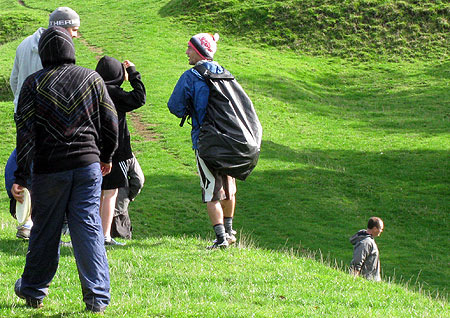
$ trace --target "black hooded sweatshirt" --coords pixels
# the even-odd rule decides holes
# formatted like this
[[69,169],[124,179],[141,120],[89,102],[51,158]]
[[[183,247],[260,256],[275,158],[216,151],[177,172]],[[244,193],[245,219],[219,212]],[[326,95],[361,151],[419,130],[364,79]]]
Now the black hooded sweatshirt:
[[133,158],[130,140],[130,134],[127,126],[126,113],[139,108],[145,104],[146,100],[146,93],[144,85],[141,80],[141,76],[134,66],[128,67],[127,70],[129,81],[134,90],[129,92],[125,91],[120,87],[124,80],[124,68],[121,62],[114,58],[107,56],[102,57],[97,64],[96,70],[102,77],[104,80],[109,93],[115,105],[118,114],[119,124],[119,129],[118,148],[113,158],[113,162],[118,162]]
[[117,146],[118,126],[117,113],[107,91],[103,80],[97,73],[92,70],[75,65],[75,50],[72,39],[68,32],[60,27],[51,27],[42,34],[39,44],[39,53],[44,69],[32,74],[25,80],[21,90],[16,117],[17,139],[17,160],[18,168],[15,173],[16,183],[22,186],[27,186],[25,181],[29,176],[31,162],[33,162],[33,171],[38,174],[64,171],[83,167],[95,162],[111,162],[113,154]]

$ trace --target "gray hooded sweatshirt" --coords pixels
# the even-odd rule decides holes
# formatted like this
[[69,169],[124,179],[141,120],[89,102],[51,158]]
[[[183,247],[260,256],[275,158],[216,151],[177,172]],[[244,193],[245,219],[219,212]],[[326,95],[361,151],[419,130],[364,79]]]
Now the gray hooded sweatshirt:
[[21,42],[17,48],[13,67],[10,78],[10,84],[14,97],[14,113],[16,113],[18,101],[22,85],[26,78],[37,71],[42,69],[42,65],[38,50],[38,46],[40,38],[45,29],[44,28],[40,28],[34,32],[34,34],[29,36]]
[[377,281],[381,281],[379,255],[379,251],[375,242],[374,238],[364,230],[360,230],[354,235],[350,238],[350,242],[354,245],[354,249],[353,258],[351,262],[351,268],[357,271],[360,271],[360,274],[367,279]]

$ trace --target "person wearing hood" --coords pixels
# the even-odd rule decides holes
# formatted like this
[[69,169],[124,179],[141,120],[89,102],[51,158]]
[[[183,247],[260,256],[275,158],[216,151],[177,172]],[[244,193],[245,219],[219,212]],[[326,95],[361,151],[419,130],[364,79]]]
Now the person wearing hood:
[[[119,124],[119,132],[118,147],[112,159],[113,165],[111,173],[103,178],[100,211],[105,241],[105,245],[124,245],[124,243],[119,243],[111,237],[111,229],[118,192],[119,188],[128,187],[128,173],[129,167],[133,160],[133,156],[130,139],[130,134],[127,126],[126,113],[139,108],[145,104],[146,100],[146,91],[139,72],[137,72],[134,64],[127,59],[122,63],[113,57],[105,56],[99,60],[95,70],[101,75],[105,82],[109,94],[115,105],[118,114]],[[134,90],[127,92],[120,87],[125,80],[128,80]]]
[[32,219],[34,224],[31,231],[23,275],[15,282],[15,291],[18,297],[25,299],[27,306],[38,308],[43,306],[43,299],[47,296],[49,287],[58,267],[61,230],[66,215],[71,235],[73,250],[81,284],[83,297],[87,311],[102,312],[110,302],[110,285],[109,270],[99,212],[102,176],[110,173],[112,157],[117,146],[118,120],[114,105],[99,74],[92,70],[75,65],[75,48],[70,34],[66,29],[59,27],[49,27],[41,36],[38,47],[43,69],[32,74],[24,81],[19,98],[16,116],[17,144],[17,169],[15,173],[16,180],[12,187],[12,192],[18,203],[23,201],[22,193],[30,174],[30,166],[33,162],[31,198],[33,205]]
[[[204,162],[198,155],[198,140],[200,132],[200,127],[205,118],[209,95],[210,90],[205,80],[195,68],[191,68],[182,74],[177,83],[168,102],[168,107],[171,113],[180,118],[182,118],[191,111],[195,115],[191,116],[192,122],[191,139],[196,156],[197,164],[202,190],[202,199],[207,205],[207,211],[214,230],[216,235],[213,245],[207,247],[210,249],[225,248],[236,242],[235,232],[232,227],[232,223],[235,209],[235,203],[236,183],[234,178],[209,169]],[[200,64],[205,66],[211,73],[220,74],[224,73],[224,68],[212,59],[217,49],[217,42],[219,39],[219,34],[200,33],[190,38],[186,52],[189,64],[194,66]]]
[[[16,53],[12,71],[10,77],[10,86],[14,96],[14,114],[16,114],[18,101],[22,85],[25,79],[31,74],[43,68],[39,55],[38,50],[39,39],[46,28],[39,27],[34,33],[23,40],[16,49]],[[49,27],[56,26],[60,26],[65,28],[70,33],[72,37],[77,37],[80,24],[80,19],[78,14],[70,8],[66,7],[58,7],[49,15]],[[30,217],[26,220],[24,224],[18,226],[17,229],[16,237],[23,239],[29,238],[31,228],[33,224]],[[14,184],[14,171],[10,170],[7,174],[10,178],[5,182],[8,184]],[[10,206],[15,208],[15,199],[10,195]],[[11,162],[7,169],[14,169],[16,166],[16,162]],[[16,153],[13,151],[12,156]],[[8,190],[8,195],[11,193]],[[11,159],[15,159],[15,156]]]
[[371,217],[368,222],[367,229],[360,230],[354,235],[350,239],[351,244],[354,245],[354,249],[353,258],[351,262],[351,270],[356,277],[360,275],[367,279],[377,281],[381,281],[380,268],[379,251],[374,238],[380,236],[384,228],[384,224],[380,217]]

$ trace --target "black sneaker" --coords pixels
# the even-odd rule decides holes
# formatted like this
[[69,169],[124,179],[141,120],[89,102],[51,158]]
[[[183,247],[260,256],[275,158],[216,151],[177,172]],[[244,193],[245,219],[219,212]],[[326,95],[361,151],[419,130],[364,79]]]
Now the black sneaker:
[[123,243],[115,241],[112,237],[109,241],[105,240],[105,246],[123,246],[127,244],[125,243]]
[[90,305],[86,304],[86,306],[85,311],[99,314],[103,314],[106,308],[106,306],[104,307],[97,307],[93,305]]
[[23,295],[20,291],[21,282],[21,278],[20,278],[16,281],[14,289],[15,293],[19,298],[27,300],[26,301],[26,306],[34,308],[41,308],[43,307],[43,303],[42,300]]

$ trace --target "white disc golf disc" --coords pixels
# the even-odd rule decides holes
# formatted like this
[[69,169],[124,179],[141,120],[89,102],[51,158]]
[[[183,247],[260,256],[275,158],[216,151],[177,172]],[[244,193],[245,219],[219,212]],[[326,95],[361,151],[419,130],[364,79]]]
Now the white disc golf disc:
[[29,217],[31,213],[31,198],[28,189],[24,188],[23,189],[23,203],[16,202],[16,217],[18,221],[20,224],[25,223],[25,222]]

